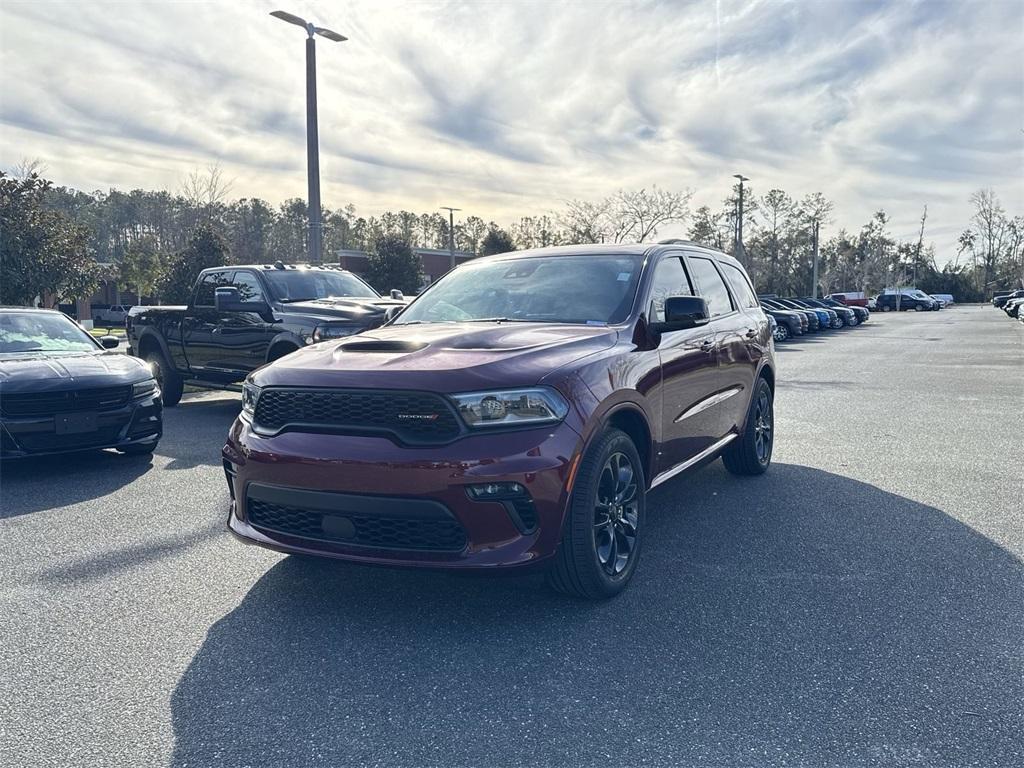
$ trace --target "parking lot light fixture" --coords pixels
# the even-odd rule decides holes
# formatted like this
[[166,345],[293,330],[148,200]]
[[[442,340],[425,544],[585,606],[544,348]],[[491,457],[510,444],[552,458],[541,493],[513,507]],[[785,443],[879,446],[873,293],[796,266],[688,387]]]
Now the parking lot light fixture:
[[278,10],[271,12],[271,16],[305,29],[307,33],[306,46],[307,156],[308,190],[308,259],[310,263],[317,264],[321,263],[322,253],[322,216],[320,198],[316,79],[315,36],[318,35],[334,42],[344,42],[347,38],[332,30],[317,26],[293,14]]

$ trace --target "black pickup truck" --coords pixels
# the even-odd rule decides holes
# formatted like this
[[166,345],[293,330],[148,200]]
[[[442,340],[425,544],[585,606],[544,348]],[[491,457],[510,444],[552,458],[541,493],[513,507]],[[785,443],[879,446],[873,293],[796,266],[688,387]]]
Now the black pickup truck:
[[148,360],[161,387],[165,407],[179,402],[185,383],[212,388],[233,388],[253,370],[309,344],[350,335],[378,326],[407,303],[399,291],[391,291],[391,298],[384,298],[357,276],[338,267],[286,265],[279,262],[271,265],[244,265],[207,269],[199,274],[189,306],[148,307],[126,319],[129,354]]

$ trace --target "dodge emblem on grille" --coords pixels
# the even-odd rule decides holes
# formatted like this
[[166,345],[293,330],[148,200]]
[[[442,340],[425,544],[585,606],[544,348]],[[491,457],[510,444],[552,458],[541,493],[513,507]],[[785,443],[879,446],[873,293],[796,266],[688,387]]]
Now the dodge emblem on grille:
[[429,414],[405,414],[401,413],[396,415],[399,420],[401,420],[435,421],[439,416],[437,413]]

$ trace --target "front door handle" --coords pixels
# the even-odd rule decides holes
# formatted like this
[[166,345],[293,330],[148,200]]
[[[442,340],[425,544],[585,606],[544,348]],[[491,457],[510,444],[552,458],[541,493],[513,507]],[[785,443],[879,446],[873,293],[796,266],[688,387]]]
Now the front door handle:
[[715,341],[710,339],[706,339],[701,343],[700,347],[701,351],[706,352],[710,352],[717,346]]
[[748,328],[745,334],[746,338],[754,338],[757,334],[757,330],[754,328]]

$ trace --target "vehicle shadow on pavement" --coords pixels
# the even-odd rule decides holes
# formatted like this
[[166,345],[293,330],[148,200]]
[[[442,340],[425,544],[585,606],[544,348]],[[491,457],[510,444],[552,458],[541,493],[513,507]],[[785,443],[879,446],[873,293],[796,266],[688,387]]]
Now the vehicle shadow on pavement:
[[181,407],[164,411],[164,433],[155,452],[156,457],[122,455],[112,450],[82,452],[4,461],[0,468],[0,519],[63,507],[108,495],[130,484],[149,471],[190,469],[202,465],[220,465],[220,451],[232,423],[241,408],[237,396],[184,403]]
[[237,608],[212,627],[171,698],[176,765],[641,765],[1010,765],[1022,753],[1020,649],[1024,570],[1018,558],[937,509],[819,469],[776,464],[766,476],[736,481],[718,463],[651,493],[644,558],[631,589],[610,603],[581,603],[548,592],[538,577],[484,578],[366,568],[317,559],[284,558],[264,574]]

